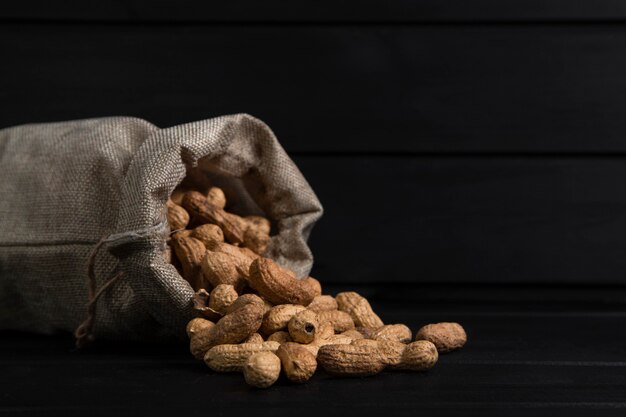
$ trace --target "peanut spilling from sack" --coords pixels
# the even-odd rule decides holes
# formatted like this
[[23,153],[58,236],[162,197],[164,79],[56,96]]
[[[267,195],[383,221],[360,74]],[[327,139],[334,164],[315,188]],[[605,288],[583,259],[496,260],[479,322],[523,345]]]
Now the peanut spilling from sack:
[[223,190],[213,186],[206,192],[176,189],[166,206],[172,235],[165,255],[195,290],[194,305],[199,317],[190,321],[187,326],[191,353],[215,372],[242,372],[246,382],[254,387],[267,388],[276,382],[282,372],[287,380],[297,383],[307,382],[319,368],[332,375],[360,377],[374,375],[385,370],[426,371],[436,365],[440,354],[461,348],[467,341],[465,330],[457,323],[443,323],[429,324],[419,329],[414,339],[411,329],[403,324],[386,324],[374,311],[368,300],[356,292],[342,292],[334,296],[323,293],[320,282],[310,276],[299,280],[294,273],[264,256],[271,239],[270,221],[260,216],[243,217],[227,211],[227,200]]

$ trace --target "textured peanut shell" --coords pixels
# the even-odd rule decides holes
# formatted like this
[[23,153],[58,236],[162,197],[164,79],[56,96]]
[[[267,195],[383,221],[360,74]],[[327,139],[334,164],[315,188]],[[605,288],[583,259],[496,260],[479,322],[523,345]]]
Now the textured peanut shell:
[[309,276],[304,278],[300,280],[303,284],[308,286],[310,291],[313,293],[313,297],[317,297],[322,295],[322,289],[321,284],[318,280],[314,278]]
[[206,197],[207,201],[214,206],[220,209],[224,209],[226,205],[226,198],[224,193],[222,189],[218,187],[211,187],[208,191]]
[[241,289],[245,283],[244,279],[240,274],[231,256],[220,252],[207,251],[206,255],[201,264],[201,270],[205,280],[215,287],[221,284],[225,284],[230,285],[237,289]]
[[361,333],[354,329],[350,329],[352,330],[348,330],[341,333],[341,335],[348,337],[350,337],[353,341],[355,340],[359,340],[364,339],[364,337]]
[[291,336],[290,336],[288,332],[284,331],[277,331],[268,336],[267,341],[275,341],[281,344],[288,342],[292,342]]
[[177,188],[172,193],[170,197],[170,200],[174,203],[180,206],[182,206],[182,200],[184,196],[184,195],[188,190]]
[[332,324],[335,332],[337,333],[341,333],[355,328],[355,324],[351,316],[347,313],[342,311],[336,310],[330,311],[320,311],[318,314],[319,321],[322,322],[328,321]]
[[380,318],[375,314],[367,300],[356,292],[341,292],[335,297],[338,304],[339,310],[347,312],[352,318],[356,327],[381,328],[384,324]]
[[183,229],[188,225],[190,218],[189,214],[184,208],[170,200],[166,201],[167,215],[167,220],[171,230],[173,231]]
[[255,294],[247,293],[248,294],[243,294],[236,299],[226,310],[226,315],[236,311],[249,304],[258,304],[262,305],[263,310],[265,313],[265,304],[263,300],[259,296]]
[[186,330],[187,335],[191,338],[195,334],[204,329],[209,329],[216,324],[204,318],[194,318],[187,323]]
[[260,257],[252,261],[249,270],[249,275],[248,279],[250,284],[261,296],[274,304],[297,304],[305,306],[311,303],[317,292],[310,283],[298,280],[292,272],[281,267],[273,261],[267,258]]
[[389,325],[385,325],[374,331],[370,338],[380,341],[387,340],[400,342],[405,344],[411,342],[412,338],[412,333],[410,329],[406,325],[402,324],[393,324]]
[[211,290],[208,303],[209,308],[222,314],[226,314],[227,308],[235,302],[238,297],[237,291],[235,290],[234,285],[224,284],[217,285]]
[[304,306],[292,304],[281,304],[273,307],[265,314],[261,328],[261,332],[268,335],[277,331],[287,329],[288,324],[292,317],[293,317],[300,312],[305,310]]
[[248,358],[253,354],[266,351],[275,352],[280,345],[276,342],[263,342],[261,343],[223,344],[213,347],[207,351],[204,357],[204,361],[208,367],[217,372],[241,372]]
[[283,343],[276,351],[276,355],[280,358],[283,371],[287,378],[291,381],[297,383],[301,383],[305,382],[311,378],[317,369],[317,364],[316,357],[307,349],[297,343]]
[[258,343],[263,343],[264,341],[263,337],[258,333],[254,333],[248,337],[244,342],[245,343],[255,343],[260,344]]
[[[334,327],[333,327],[332,323],[331,323],[327,321],[324,322],[320,321],[320,323],[317,334],[316,335],[316,339],[327,339],[335,335]],[[319,321],[319,316],[318,319]]]
[[351,342],[352,345],[358,346],[362,346],[366,345],[369,346],[378,347],[379,346],[379,342],[375,340],[371,339],[356,339]]
[[240,343],[258,330],[261,324],[263,316],[263,306],[262,302],[254,302],[245,305],[237,310],[222,317],[211,330],[206,342],[206,350],[216,345],[227,344]]
[[222,242],[218,242],[206,248],[211,251],[221,253],[229,257],[231,262],[235,267],[240,275],[246,278],[249,274],[250,264],[257,256],[256,254],[247,252],[245,248],[242,248]]
[[270,222],[267,218],[260,216],[247,216],[243,218],[248,224],[248,229],[255,229],[259,231],[268,235],[270,234],[271,228]]
[[385,368],[385,364],[380,360],[377,347],[368,345],[358,346],[347,344],[333,344],[333,345],[320,346],[317,356],[318,363],[322,366],[324,370],[330,374],[340,376],[366,376],[378,374]]
[[246,383],[257,388],[266,388],[274,384],[280,375],[281,367],[281,361],[273,352],[260,352],[252,355],[247,359],[243,372]]
[[439,353],[446,353],[460,348],[464,346],[467,340],[466,332],[460,324],[452,322],[440,322],[442,323],[429,324],[420,328],[416,335],[415,340],[427,340],[433,343],[436,347]]
[[206,254],[206,248],[200,241],[194,238],[176,234],[172,239],[173,248],[181,265],[184,279],[188,281],[195,290],[201,288],[202,281],[201,272],[201,264]]
[[268,247],[270,239],[270,235],[258,229],[249,227],[244,233],[244,238],[243,245],[251,250],[255,253],[261,255],[265,253]]
[[208,223],[215,224],[221,228],[227,241],[231,243],[240,244],[243,242],[244,230],[234,216],[220,208],[215,206],[207,201],[206,197],[199,192],[194,191],[190,191],[184,194],[182,202],[183,207],[193,216],[194,220],[203,224]]
[[438,359],[438,352],[436,346],[431,342],[424,340],[419,340],[406,345],[402,355],[401,363],[394,368],[399,369],[417,371],[425,371],[432,368],[436,363]]
[[222,231],[217,225],[211,224],[205,224],[197,227],[192,230],[191,236],[199,240],[204,244],[207,249],[209,249],[219,243],[222,243],[224,240],[224,236]]
[[189,325],[187,329],[190,339],[190,351],[196,359],[202,359],[205,354],[211,347],[211,336],[212,332],[215,327],[215,324],[207,320],[206,323],[198,324]]
[[204,289],[202,288],[194,294],[193,299],[194,309],[197,311],[205,318],[212,321],[216,321],[220,319],[225,313],[218,311],[209,306],[210,300],[210,294]]
[[369,328],[370,327],[356,326],[355,330],[362,334],[364,338],[368,339],[372,339],[374,334],[377,329]]
[[309,310],[317,312],[326,311],[333,311],[338,309],[338,305],[334,297],[327,295],[321,295],[315,297],[312,301],[307,307]]
[[317,315],[315,312],[309,310],[305,310],[298,313],[291,318],[288,324],[288,330],[291,337],[295,342],[305,344],[310,343],[315,339],[319,326]]
[[403,359],[403,354],[407,346],[407,345],[401,342],[390,340],[383,340],[381,341],[377,341],[379,353],[382,361],[385,365],[396,366],[400,365]]

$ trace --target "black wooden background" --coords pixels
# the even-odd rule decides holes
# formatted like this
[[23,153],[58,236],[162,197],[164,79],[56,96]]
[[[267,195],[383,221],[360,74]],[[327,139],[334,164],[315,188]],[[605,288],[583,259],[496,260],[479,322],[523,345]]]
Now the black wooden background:
[[214,375],[190,356],[185,345],[148,345],[99,340],[92,350],[77,352],[68,333],[55,337],[0,331],[0,414],[54,415],[231,415],[235,413],[314,415],[390,414],[468,415],[624,415],[626,296],[626,189],[626,2],[617,0],[370,0],[266,1],[132,0],[23,0],[0,3],[0,128],[25,123],[120,115],[141,117],[163,127],[230,113],[246,112],[267,121],[317,192],[327,211],[310,238],[316,261],[314,272],[331,295],[344,289],[362,292],[387,323],[404,322],[414,330],[431,321],[459,321],[466,327],[470,340],[462,351],[441,356],[436,368],[425,374],[386,373],[370,379],[336,380],[320,372],[304,387],[281,381],[269,391],[247,390],[240,375]]
[[31,0],[4,4],[0,10],[0,96],[2,103],[0,126],[114,115],[138,116],[163,127],[224,114],[246,112],[267,121],[314,187],[327,212],[310,239],[317,261],[314,273],[326,282],[511,283],[623,283],[626,266],[626,194],[622,185],[626,176],[626,25],[626,7],[622,1],[429,1],[329,1],[297,3],[242,0],[223,2],[178,1],[54,2]]

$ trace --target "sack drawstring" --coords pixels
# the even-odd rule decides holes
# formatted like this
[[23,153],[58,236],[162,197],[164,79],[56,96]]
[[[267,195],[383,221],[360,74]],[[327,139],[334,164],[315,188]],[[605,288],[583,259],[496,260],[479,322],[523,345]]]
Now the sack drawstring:
[[167,221],[161,222],[156,225],[142,230],[109,235],[100,239],[91,252],[88,259],[87,272],[88,296],[87,313],[86,317],[75,330],[74,334],[77,348],[83,348],[95,340],[92,330],[95,321],[97,302],[99,298],[119,280],[125,275],[124,271],[119,272],[109,279],[98,289],[96,284],[95,269],[96,259],[99,252],[103,245],[115,241],[121,243],[125,243],[149,236],[163,233],[168,227]]

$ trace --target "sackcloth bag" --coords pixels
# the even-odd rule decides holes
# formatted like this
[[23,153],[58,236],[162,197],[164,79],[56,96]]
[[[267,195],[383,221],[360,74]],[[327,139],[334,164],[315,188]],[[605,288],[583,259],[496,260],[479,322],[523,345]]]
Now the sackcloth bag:
[[[166,219],[165,203],[173,189],[187,176],[202,176],[224,189],[232,212],[243,215],[261,214],[272,221],[273,233],[267,255],[302,277],[308,274],[314,260],[306,242],[313,225],[322,214],[322,206],[308,183],[267,126],[248,114],[234,114],[162,129],[138,118],[114,117],[18,126],[0,130],[0,298],[0,329],[13,329],[41,333],[76,330],[82,324],[82,337],[152,341],[173,340],[185,337],[185,325],[194,316],[192,288],[162,256],[170,229]],[[87,278],[89,259],[93,281]]]

